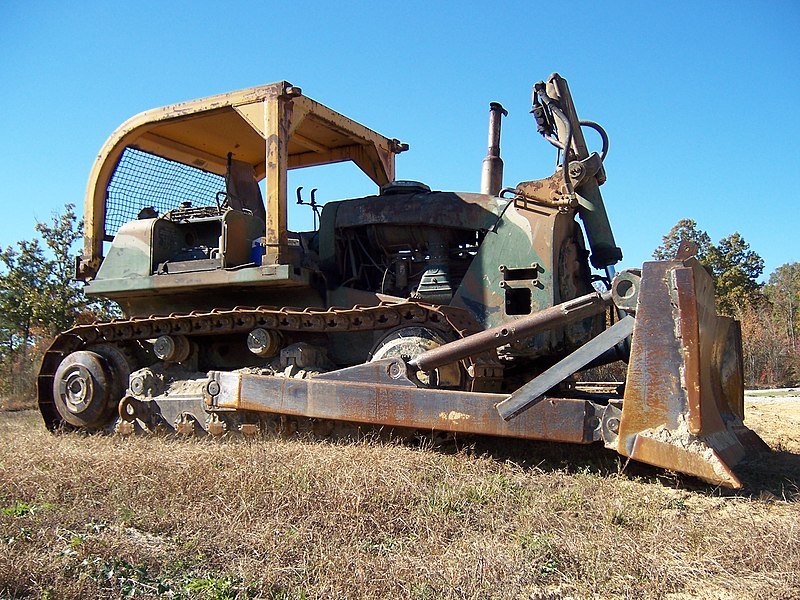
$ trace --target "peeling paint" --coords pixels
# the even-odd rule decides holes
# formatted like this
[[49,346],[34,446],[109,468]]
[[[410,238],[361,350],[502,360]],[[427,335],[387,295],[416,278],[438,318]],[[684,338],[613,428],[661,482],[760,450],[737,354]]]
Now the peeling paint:
[[455,422],[470,420],[472,417],[471,415],[455,411],[448,412],[443,412],[439,414],[439,419],[443,420]]

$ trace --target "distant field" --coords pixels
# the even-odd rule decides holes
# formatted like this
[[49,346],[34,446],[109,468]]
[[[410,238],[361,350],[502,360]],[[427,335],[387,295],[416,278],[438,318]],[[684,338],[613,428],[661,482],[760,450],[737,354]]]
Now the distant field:
[[785,389],[750,390],[746,390],[745,397],[748,398],[764,397],[793,398],[800,399],[800,388],[787,388]]
[[747,401],[748,421],[776,451],[746,468],[747,490],[735,493],[624,460],[598,447],[480,441],[436,448],[365,441],[347,444],[281,438],[251,441],[174,440],[163,438],[122,438],[48,434],[34,411],[0,412],[0,598],[170,597],[175,598],[535,598],[798,598],[800,587],[800,401],[775,397]]

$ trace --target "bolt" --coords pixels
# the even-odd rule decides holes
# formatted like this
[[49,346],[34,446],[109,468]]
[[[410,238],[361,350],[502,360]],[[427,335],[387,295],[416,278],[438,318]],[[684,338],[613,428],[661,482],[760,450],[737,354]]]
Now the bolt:
[[144,390],[144,380],[141,376],[137,376],[130,381],[130,389],[133,394],[138,396],[143,394]]
[[402,368],[398,362],[393,362],[389,365],[388,372],[391,378],[396,379],[400,378],[402,375]]
[[609,430],[615,434],[619,432],[620,421],[616,418],[611,418],[607,420],[607,426]]
[[207,382],[206,389],[209,395],[214,396],[218,395],[220,392],[220,386],[218,382],[214,380]]
[[580,179],[583,175],[585,169],[583,165],[576,161],[570,163],[569,167],[569,171],[570,177],[576,179]]

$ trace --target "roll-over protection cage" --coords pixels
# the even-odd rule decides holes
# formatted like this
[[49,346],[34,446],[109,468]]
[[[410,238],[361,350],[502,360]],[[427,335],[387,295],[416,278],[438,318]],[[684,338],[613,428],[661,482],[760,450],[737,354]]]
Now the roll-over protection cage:
[[[110,187],[117,171],[126,155],[166,159],[173,167],[185,166],[210,174],[209,190],[213,189],[214,180],[230,174],[231,157],[239,164],[249,165],[258,181],[265,179],[266,247],[265,264],[284,264],[287,251],[287,170],[352,160],[378,187],[392,181],[395,174],[395,155],[407,149],[407,145],[386,137],[303,95],[300,89],[285,81],[274,83],[146,111],[128,120],[111,135],[96,158],[88,182],[85,203],[85,226],[84,251],[78,262],[77,276],[85,280],[93,278],[103,260],[103,242],[111,241],[118,225],[109,214]],[[214,202],[213,193],[207,202]]]

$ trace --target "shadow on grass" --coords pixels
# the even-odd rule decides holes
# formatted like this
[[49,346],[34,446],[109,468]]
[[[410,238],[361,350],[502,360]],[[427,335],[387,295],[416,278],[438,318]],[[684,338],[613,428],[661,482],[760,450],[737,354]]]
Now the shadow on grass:
[[738,465],[735,470],[745,487],[736,493],[754,498],[769,498],[773,496],[779,499],[791,502],[800,502],[800,455],[779,448],[770,452],[766,452]]
[[635,461],[631,461],[598,443],[592,444],[578,444],[510,439],[487,436],[471,436],[458,438],[446,446],[437,446],[438,451],[449,452],[464,451],[477,456],[487,456],[499,462],[512,462],[527,470],[538,470],[549,472],[559,471],[573,475],[590,473],[605,476],[622,474],[634,479],[642,479],[655,482],[664,479],[674,479],[666,471]]
[[561,471],[570,474],[592,473],[604,477],[610,477],[618,474],[630,479],[713,495],[744,497],[752,499],[776,499],[791,502],[800,502],[800,455],[779,449],[757,454],[736,466],[735,472],[742,482],[743,489],[733,490],[704,482],[692,476],[670,471],[628,459],[598,444],[582,445],[551,442],[537,442],[476,436],[471,438],[458,438],[446,447],[439,446],[438,450],[448,452],[464,451],[481,456],[488,456],[497,461],[503,462],[510,461],[525,469],[537,469],[550,472]]

